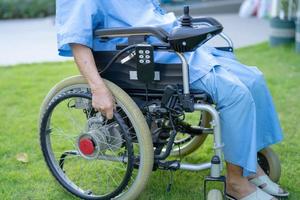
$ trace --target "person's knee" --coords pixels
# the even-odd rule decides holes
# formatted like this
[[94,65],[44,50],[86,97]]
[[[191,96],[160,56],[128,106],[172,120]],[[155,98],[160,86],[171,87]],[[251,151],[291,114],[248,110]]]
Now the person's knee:
[[235,102],[241,104],[249,105],[254,102],[252,95],[248,88],[244,86],[242,87],[238,86],[237,89],[237,94],[238,98],[235,99]]
[[254,101],[251,93],[248,88],[244,85],[238,84],[233,84],[231,87],[231,89],[225,92],[224,91],[224,95],[221,99],[219,103],[220,103],[218,107],[221,108],[226,108],[224,107],[230,108],[244,106],[251,106],[251,105]]

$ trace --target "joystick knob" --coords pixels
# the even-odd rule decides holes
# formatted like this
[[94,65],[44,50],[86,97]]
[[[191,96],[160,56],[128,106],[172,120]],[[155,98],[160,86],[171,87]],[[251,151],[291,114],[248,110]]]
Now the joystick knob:
[[184,6],[184,14],[181,18],[181,26],[187,27],[191,27],[192,25],[192,18],[189,14],[189,6]]

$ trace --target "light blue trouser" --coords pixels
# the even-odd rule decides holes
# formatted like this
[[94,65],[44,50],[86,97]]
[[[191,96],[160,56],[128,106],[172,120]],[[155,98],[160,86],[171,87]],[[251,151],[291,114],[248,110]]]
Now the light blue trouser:
[[222,139],[224,144],[224,156],[226,161],[239,166],[243,168],[243,175],[246,176],[256,172],[257,162],[257,152],[266,147],[282,140],[282,131],[280,125],[270,93],[267,87],[262,73],[255,67],[248,67],[241,64],[236,61],[225,58],[218,58],[225,65],[219,66],[215,66],[208,74],[190,84],[192,89],[201,89],[208,93],[212,98],[220,114],[221,122]]

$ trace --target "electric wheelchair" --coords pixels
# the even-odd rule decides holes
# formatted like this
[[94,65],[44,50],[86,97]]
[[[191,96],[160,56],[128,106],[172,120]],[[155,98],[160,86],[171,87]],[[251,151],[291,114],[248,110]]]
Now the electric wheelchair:
[[[222,31],[223,27],[218,21],[212,18],[191,18],[189,14],[189,7],[184,7],[184,14],[180,20],[182,24],[169,33],[158,27],[141,27],[102,29],[95,31],[95,36],[103,40],[108,40],[112,38],[127,38],[129,43],[117,45],[117,51],[94,52],[94,56],[99,72],[116,100],[116,106],[113,119],[109,120],[93,109],[91,101],[91,91],[85,79],[81,76],[70,77],[62,81],[52,88],[42,104],[39,123],[41,148],[48,167],[55,178],[67,191],[82,199],[136,199],[145,187],[153,170],[184,170],[197,171],[210,169],[210,173],[204,180],[204,199],[214,200],[223,199],[224,194],[219,190],[211,190],[206,195],[206,184],[210,181],[220,181],[225,183],[225,178],[222,174],[223,165],[221,133],[219,116],[211,99],[208,95],[200,91],[190,91],[189,86],[188,64],[182,53],[192,51],[213,37],[219,35],[228,42],[228,46],[218,48],[225,51],[233,51],[232,41]],[[267,148],[258,153],[258,162],[272,180],[277,182],[280,177],[280,164],[277,156],[271,149]],[[181,162],[181,158],[197,150],[211,133],[213,137],[213,146],[214,154],[211,160],[205,163],[194,164]],[[165,51],[172,52],[180,58],[182,64],[162,64],[154,62],[154,52]],[[149,37],[157,37],[161,43],[147,43]]]

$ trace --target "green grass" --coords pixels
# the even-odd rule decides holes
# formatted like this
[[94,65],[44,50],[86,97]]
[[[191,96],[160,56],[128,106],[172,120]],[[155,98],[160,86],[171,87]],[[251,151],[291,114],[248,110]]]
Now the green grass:
[[[0,69],[0,166],[0,199],[74,199],[57,184],[48,171],[41,154],[38,138],[37,126],[39,107],[45,95],[55,83],[68,76],[79,73],[72,62],[63,63],[47,63],[27,65],[21,65],[13,67]],[[260,45],[237,50],[237,56],[244,64],[259,66],[264,73],[274,99],[285,134],[285,140],[280,144],[274,146],[275,151],[279,154],[282,164],[283,173],[280,182],[291,194],[290,200],[300,200],[300,183],[299,179],[300,173],[300,121],[300,56],[295,54],[291,46],[270,49],[265,43]],[[170,199],[174,200],[187,199],[202,199],[203,178],[209,171],[197,172],[190,172],[178,171],[174,173],[174,180],[171,192],[167,194],[166,189],[169,179],[169,172],[161,171],[155,171],[145,191],[139,199]],[[210,151],[208,142],[203,147],[186,159],[192,162],[199,162],[209,159]],[[29,156],[29,162],[24,164],[17,161],[15,155],[20,152],[26,152]]]

